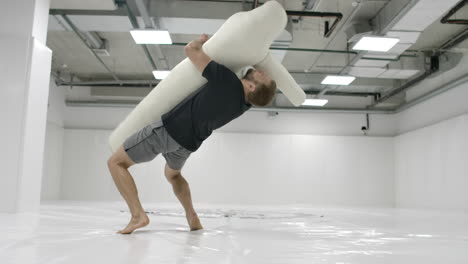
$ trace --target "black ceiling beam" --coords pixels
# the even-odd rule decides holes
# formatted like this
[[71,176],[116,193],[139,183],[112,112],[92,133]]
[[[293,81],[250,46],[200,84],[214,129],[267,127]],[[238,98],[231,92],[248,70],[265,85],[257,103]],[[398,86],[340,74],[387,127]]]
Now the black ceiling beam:
[[468,0],[462,0],[462,1],[458,3],[455,7],[450,10],[447,15],[446,15],[441,19],[441,23],[444,24],[468,24],[468,20],[466,19],[450,19],[453,15],[466,5],[468,4]]

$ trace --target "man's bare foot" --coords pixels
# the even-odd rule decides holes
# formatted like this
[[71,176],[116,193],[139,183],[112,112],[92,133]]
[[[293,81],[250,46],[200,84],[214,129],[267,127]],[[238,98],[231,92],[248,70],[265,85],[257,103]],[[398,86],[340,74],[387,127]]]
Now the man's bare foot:
[[195,213],[196,214],[188,215],[187,216],[187,220],[190,227],[190,231],[193,231],[203,229],[203,226],[202,226],[197,214]]
[[137,229],[148,225],[150,221],[149,220],[148,216],[145,214],[144,214],[140,217],[132,217],[132,218],[126,228],[117,232],[117,233],[122,234],[129,234],[133,232],[133,231]]

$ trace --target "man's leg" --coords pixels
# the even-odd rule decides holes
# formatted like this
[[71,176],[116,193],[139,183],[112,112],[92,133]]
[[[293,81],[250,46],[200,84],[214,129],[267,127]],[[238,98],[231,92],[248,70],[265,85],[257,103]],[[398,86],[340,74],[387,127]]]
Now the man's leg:
[[174,193],[178,199],[181,203],[185,211],[187,220],[191,231],[198,230],[203,228],[198,217],[198,216],[193,207],[189,185],[182,175],[181,176],[180,170],[172,170],[166,163],[165,170],[165,175],[167,179],[172,185]]
[[123,147],[121,147],[108,159],[108,168],[119,191],[125,200],[131,213],[131,219],[127,227],[117,233],[128,234],[132,233],[135,229],[143,227],[149,224],[149,219],[141,205],[138,196],[137,188],[133,179],[128,170],[129,167],[135,164],[126,153]]

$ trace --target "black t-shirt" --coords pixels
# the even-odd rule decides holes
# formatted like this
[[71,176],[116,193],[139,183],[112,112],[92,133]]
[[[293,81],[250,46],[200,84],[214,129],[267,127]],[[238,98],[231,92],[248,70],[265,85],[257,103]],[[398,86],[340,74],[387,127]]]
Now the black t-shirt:
[[199,148],[203,141],[211,135],[212,131],[223,126],[232,120],[238,117],[252,106],[246,103],[242,84],[238,77],[230,70],[223,65],[219,64],[212,60],[203,71],[202,76],[206,78],[208,82],[193,94],[180,103],[173,109],[162,116],[163,123],[170,136],[183,147],[191,151],[195,151]]

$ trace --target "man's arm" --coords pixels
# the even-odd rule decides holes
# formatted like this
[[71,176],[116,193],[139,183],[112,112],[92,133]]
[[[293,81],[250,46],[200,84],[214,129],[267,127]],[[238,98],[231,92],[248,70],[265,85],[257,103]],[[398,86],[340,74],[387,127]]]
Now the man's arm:
[[208,36],[206,34],[202,34],[197,40],[194,40],[187,44],[184,49],[185,53],[198,70],[202,73],[208,64],[212,59],[207,55],[203,52],[202,45],[208,40]]

